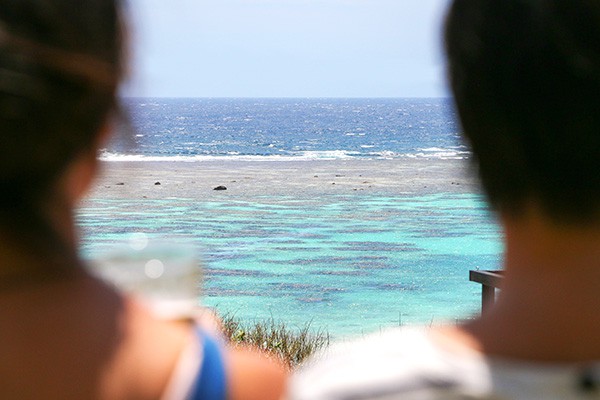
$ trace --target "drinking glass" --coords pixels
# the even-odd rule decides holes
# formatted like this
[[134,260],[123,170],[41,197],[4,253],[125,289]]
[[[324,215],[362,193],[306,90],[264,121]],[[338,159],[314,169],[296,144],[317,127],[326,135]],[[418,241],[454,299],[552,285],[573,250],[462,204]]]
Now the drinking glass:
[[92,260],[90,264],[90,269],[93,274],[113,285],[119,290],[125,293],[138,298],[147,305],[158,317],[171,319],[190,318],[199,304],[201,280],[202,276],[201,269],[194,247],[170,240],[150,238],[144,234],[134,234],[127,244],[117,246],[113,249]]

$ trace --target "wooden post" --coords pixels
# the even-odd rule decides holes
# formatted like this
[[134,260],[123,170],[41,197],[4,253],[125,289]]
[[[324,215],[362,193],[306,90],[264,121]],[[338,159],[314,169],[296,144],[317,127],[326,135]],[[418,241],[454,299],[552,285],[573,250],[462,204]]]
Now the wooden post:
[[482,300],[481,305],[482,309],[482,313],[484,313],[495,303],[496,288],[500,288],[503,276],[501,271],[470,270],[469,273],[469,280],[475,282],[482,284]]
[[482,314],[487,312],[490,307],[494,304],[495,300],[496,290],[494,287],[483,284],[482,285],[482,293],[481,310]]

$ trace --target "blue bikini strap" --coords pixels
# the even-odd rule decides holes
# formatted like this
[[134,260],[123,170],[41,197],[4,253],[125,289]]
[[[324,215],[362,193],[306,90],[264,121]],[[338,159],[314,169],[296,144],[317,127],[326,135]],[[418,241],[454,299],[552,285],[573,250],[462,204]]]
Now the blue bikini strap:
[[225,367],[221,347],[214,338],[198,330],[198,340],[201,341],[203,348],[203,357],[200,371],[190,395],[189,400],[226,400],[226,380]]

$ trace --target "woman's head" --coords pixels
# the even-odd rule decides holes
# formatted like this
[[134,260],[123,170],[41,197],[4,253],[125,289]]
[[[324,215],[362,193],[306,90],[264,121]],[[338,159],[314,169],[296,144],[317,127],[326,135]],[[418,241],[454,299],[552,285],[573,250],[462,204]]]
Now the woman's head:
[[533,202],[556,222],[600,222],[600,87],[600,1],[593,0],[454,0],[449,14],[446,29],[446,42],[449,75],[465,135],[470,142],[484,187],[493,206],[503,213],[517,215]]
[[[0,0],[0,186],[0,231],[3,243],[44,261],[39,265],[25,262],[27,271],[41,266],[41,271],[60,271],[78,264],[70,217],[74,187],[82,187],[80,180],[73,177],[87,177],[95,164],[95,150],[99,135],[116,103],[117,87],[122,74],[122,23],[119,16],[118,0]],[[12,264],[21,265],[14,259]]]
[[122,26],[119,16],[117,0],[0,0],[0,181],[4,187],[0,199],[6,206],[43,200],[69,163],[83,152],[91,151],[108,116],[115,106],[117,86],[122,73]]

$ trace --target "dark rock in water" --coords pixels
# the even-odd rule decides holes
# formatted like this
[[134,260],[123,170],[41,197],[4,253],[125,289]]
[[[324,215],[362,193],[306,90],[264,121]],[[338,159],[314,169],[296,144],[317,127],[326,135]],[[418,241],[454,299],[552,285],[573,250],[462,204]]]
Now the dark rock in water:
[[216,187],[212,190],[219,190],[217,191],[226,190],[228,189],[224,186],[220,185]]
[[160,185],[162,184],[159,182],[155,182],[154,186],[155,184],[155,186]]

